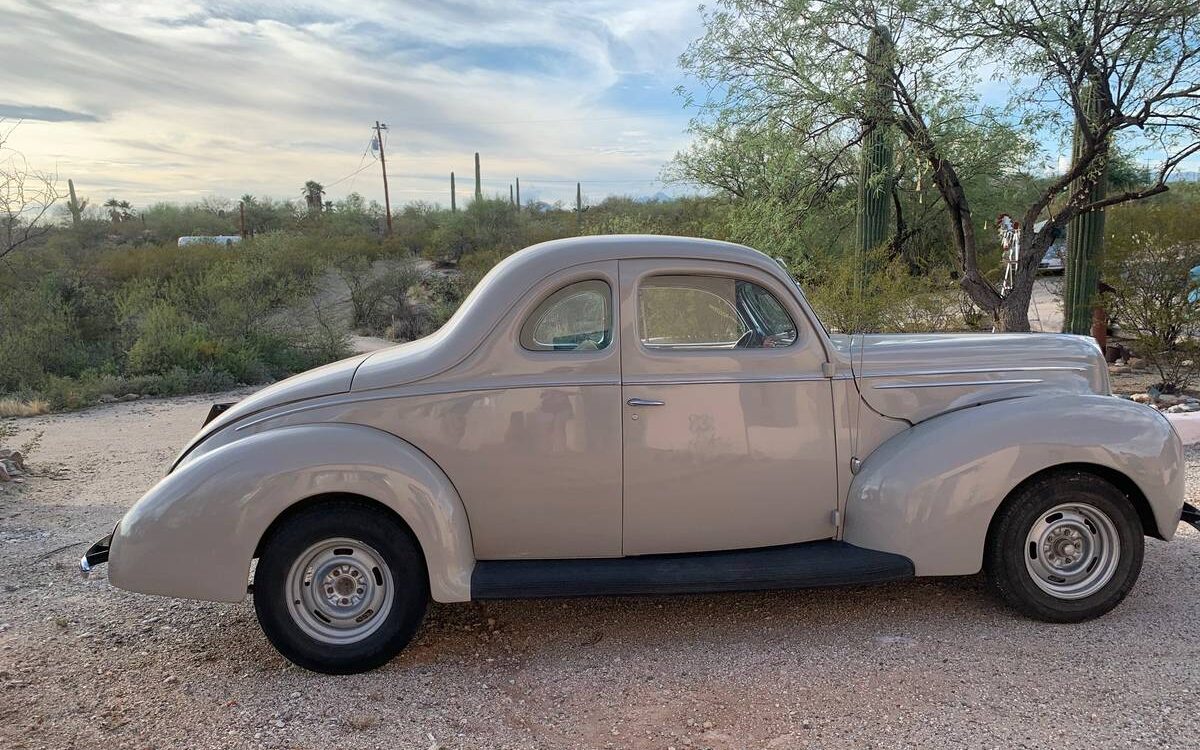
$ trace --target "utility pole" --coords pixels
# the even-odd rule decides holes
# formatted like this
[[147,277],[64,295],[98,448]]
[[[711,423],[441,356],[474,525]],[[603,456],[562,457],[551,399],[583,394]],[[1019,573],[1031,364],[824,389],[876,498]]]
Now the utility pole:
[[453,170],[450,174],[450,186],[451,208],[452,213],[456,212],[456,199],[455,176]]
[[387,234],[389,238],[392,234],[392,217],[390,209],[390,201],[386,169],[386,163],[382,131],[387,130],[387,125],[376,121],[374,128],[376,132],[376,142],[378,146],[380,157],[384,191]]
[[475,152],[474,156],[475,164],[475,200],[482,200],[480,160],[479,152]]
[[514,202],[513,186],[510,183],[510,205],[515,205]]

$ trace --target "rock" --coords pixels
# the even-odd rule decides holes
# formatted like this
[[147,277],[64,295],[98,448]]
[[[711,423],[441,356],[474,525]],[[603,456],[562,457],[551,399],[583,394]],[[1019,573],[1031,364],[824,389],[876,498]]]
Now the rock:
[[1150,395],[1146,393],[1135,393],[1128,397],[1133,401],[1139,403],[1146,404],[1150,403],[1152,399]]
[[1200,403],[1189,402],[1174,405],[1169,407],[1165,410],[1168,413],[1188,413],[1200,411]]
[[1127,360],[1127,365],[1132,369],[1140,369],[1144,364],[1144,359],[1135,357],[1132,357]]
[[1110,374],[1125,374],[1131,371],[1129,367],[1124,365],[1113,364],[1108,366]]
[[0,466],[0,482],[6,482],[11,481],[11,477],[3,467],[4,466]]
[[0,459],[0,469],[4,470],[4,471],[9,478],[14,478],[20,476],[24,473],[16,462],[10,459]]
[[1182,403],[1182,399],[1180,396],[1172,394],[1162,394],[1155,399],[1156,404],[1161,407],[1170,407]]
[[119,401],[124,402],[132,401],[140,399],[141,396],[139,394],[131,393],[127,393],[119,398]]
[[117,397],[115,395],[107,393],[103,393],[97,398],[97,402],[101,404],[105,404],[114,403],[118,401]]

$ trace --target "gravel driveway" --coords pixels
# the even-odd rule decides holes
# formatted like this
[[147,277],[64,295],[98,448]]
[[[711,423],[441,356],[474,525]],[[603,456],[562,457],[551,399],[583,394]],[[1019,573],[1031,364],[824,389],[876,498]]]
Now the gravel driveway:
[[[176,601],[121,592],[101,578],[85,585],[74,570],[84,545],[103,535],[133,500],[160,475],[177,449],[198,426],[212,397],[126,403],[18,422],[17,444],[42,430],[43,442],[30,459],[35,471],[63,475],[0,488],[0,746],[7,748],[458,748],[539,747],[688,748],[901,747],[991,748],[1200,747],[1200,535],[1184,526],[1173,544],[1149,541],[1142,578],[1127,601],[1109,616],[1080,626],[1051,626],[1018,618],[999,606],[979,579],[931,580],[871,588],[684,597],[529,601],[432,607],[422,632],[402,657],[375,673],[335,679],[290,667],[261,636],[249,601],[233,605]],[[1199,486],[1200,452],[1189,455],[1191,486]]]

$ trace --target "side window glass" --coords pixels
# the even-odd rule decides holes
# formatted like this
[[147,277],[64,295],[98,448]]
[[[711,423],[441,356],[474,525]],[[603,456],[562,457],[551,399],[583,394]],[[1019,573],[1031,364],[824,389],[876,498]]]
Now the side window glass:
[[612,340],[611,294],[609,285],[601,280],[588,280],[571,284],[557,291],[545,299],[524,322],[520,334],[520,343],[526,349],[534,351],[593,351],[607,348]]
[[757,284],[727,277],[707,276],[657,276],[643,280],[638,291],[639,333],[643,345],[649,348],[706,350],[710,349],[771,348],[791,345],[796,340],[797,330],[793,320],[775,296]]

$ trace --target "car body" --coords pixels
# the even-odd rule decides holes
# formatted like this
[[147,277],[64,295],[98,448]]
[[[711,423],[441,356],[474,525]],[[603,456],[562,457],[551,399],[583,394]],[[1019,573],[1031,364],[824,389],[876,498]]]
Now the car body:
[[[412,574],[397,591],[444,602],[502,597],[707,591],[878,582],[921,576],[971,575],[984,568],[1000,517],[1045,481],[1101,482],[1100,516],[1060,514],[1036,537],[1070,558],[1094,535],[1089,553],[1103,548],[1107,517],[1139,562],[1142,534],[1170,540],[1185,510],[1183,448],[1168,422],[1152,408],[1110,396],[1106,363],[1092,340],[1063,334],[829,335],[796,284],[778,263],[748,247],[707,240],[637,235],[562,239],[528,248],[503,260],[479,283],[446,326],[429,337],[328,365],[278,383],[213,414],[160,482],[145,494],[82,563],[85,570],[107,560],[111,584],[137,592],[218,601],[241,601],[256,557],[254,598],[269,635],[292,661],[323,671],[355,671],[385,662],[408,638],[398,636],[368,657],[339,655],[357,626],[338,606],[376,621],[397,566]],[[314,643],[288,649],[288,606]],[[290,587],[275,606],[265,594]],[[354,546],[355,532],[378,540]],[[1053,592],[1057,573],[1040,574]],[[318,584],[328,600],[311,599]],[[398,538],[402,551],[383,550]]]
[[1063,272],[1065,268],[1064,256],[1065,244],[1062,240],[1058,240],[1049,247],[1039,263],[1039,270],[1050,272]]
[[[1054,273],[1063,273],[1065,269],[1066,237],[1064,233],[1058,232],[1054,239],[1039,262],[1039,271]],[[1042,221],[1034,225],[1035,232],[1041,231],[1046,222]]]

